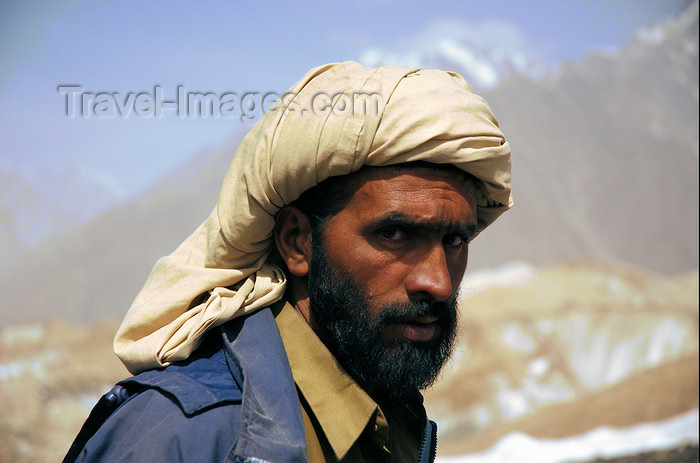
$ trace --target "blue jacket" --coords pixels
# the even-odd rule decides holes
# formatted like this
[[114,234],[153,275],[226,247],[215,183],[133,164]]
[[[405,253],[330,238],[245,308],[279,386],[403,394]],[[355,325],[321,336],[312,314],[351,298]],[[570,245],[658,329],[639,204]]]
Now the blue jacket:
[[[130,462],[237,462],[307,462],[305,434],[298,394],[278,329],[271,311],[264,309],[247,316],[237,318],[210,333],[200,348],[188,359],[158,370],[147,371],[121,382],[98,402],[63,462],[99,463]],[[435,423],[428,422],[424,445],[426,461],[434,459]]]

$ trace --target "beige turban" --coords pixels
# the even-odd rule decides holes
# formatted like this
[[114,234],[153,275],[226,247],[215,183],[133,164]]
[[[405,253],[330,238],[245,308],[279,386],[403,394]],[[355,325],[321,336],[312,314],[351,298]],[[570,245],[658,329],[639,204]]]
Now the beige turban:
[[270,305],[283,297],[286,280],[282,270],[268,261],[273,242],[272,231],[277,211],[326,178],[348,174],[365,165],[380,166],[417,161],[454,165],[479,179],[477,210],[479,232],[512,206],[510,182],[510,149],[485,101],[474,93],[461,76],[443,71],[406,69],[395,66],[368,68],[353,62],[325,65],[311,70],[261,119],[240,144],[225,178],[217,205],[206,221],[170,255],[159,260],[125,317],[114,341],[115,351],[132,373],[160,367],[188,357],[198,346],[204,332],[236,317]]

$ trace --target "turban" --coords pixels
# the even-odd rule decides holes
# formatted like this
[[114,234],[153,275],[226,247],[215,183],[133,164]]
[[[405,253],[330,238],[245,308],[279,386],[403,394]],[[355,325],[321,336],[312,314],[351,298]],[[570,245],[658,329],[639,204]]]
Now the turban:
[[277,211],[295,200],[305,191],[332,176],[346,175],[364,166],[382,166],[418,161],[453,165],[477,178],[477,232],[481,231],[512,205],[510,182],[510,149],[487,103],[474,93],[462,77],[454,73],[387,66],[368,68],[353,62],[325,65],[312,69],[267,112],[242,141],[227,172],[216,207],[207,219],[170,255],[159,259],[123,320],[114,342],[114,350],[132,373],[160,367],[186,358],[198,347],[205,332],[234,318],[270,305],[283,297],[286,279],[283,271],[269,260],[273,245],[272,232]]

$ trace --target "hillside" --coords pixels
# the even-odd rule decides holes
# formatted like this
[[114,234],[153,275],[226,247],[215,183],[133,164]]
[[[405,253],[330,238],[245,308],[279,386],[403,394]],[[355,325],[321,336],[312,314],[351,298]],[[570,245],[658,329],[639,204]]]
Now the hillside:
[[215,204],[218,193],[232,153],[243,136],[239,134],[218,151],[200,153],[142,197],[108,212],[70,234],[54,239],[32,251],[22,254],[20,260],[4,278],[0,276],[0,292],[5,296],[0,305],[0,322],[41,319],[45,318],[75,321],[92,320],[107,316],[121,317],[140,288],[157,259],[170,252],[204,220]]
[[514,256],[527,262],[541,263],[592,256],[613,258],[669,274],[697,268],[698,262],[698,3],[694,2],[679,19],[640,33],[639,38],[626,49],[613,55],[593,55],[578,63],[569,63],[556,74],[541,80],[514,78],[485,94],[513,148],[513,187],[516,206],[475,244],[472,262],[480,266]]
[[62,163],[51,161],[38,165],[15,162],[0,156],[0,276],[5,275],[17,263],[16,259],[24,252],[35,247],[50,236],[60,236],[75,230],[120,202],[119,192],[103,182],[92,173],[80,169],[68,162]]
[[[439,426],[439,452],[440,456],[481,452],[515,430],[540,438],[574,437],[601,426],[629,427],[644,422],[660,421],[698,406],[698,273],[671,279],[625,266],[595,262],[580,262],[533,270],[532,278],[510,287],[491,287],[466,296],[462,302],[460,345],[452,364],[435,387],[426,392],[426,408]],[[5,325],[0,331],[0,401],[4,407],[0,419],[0,463],[45,463],[59,461],[97,398],[128,373],[111,351],[111,340],[119,322],[113,320],[87,324],[44,322]]]
[[[584,258],[603,258],[633,263],[668,275],[698,268],[698,6],[697,1],[679,18],[646,33],[626,49],[614,55],[594,55],[581,62],[568,64],[556,74],[539,80],[515,76],[485,94],[513,146],[513,183],[516,206],[471,245],[469,271],[495,267],[517,260],[541,264]],[[49,318],[76,321],[123,315],[158,257],[169,253],[212,211],[220,184],[240,135],[218,151],[201,153],[145,196],[111,211],[65,237],[59,238],[21,257],[4,276],[0,274],[0,323]]]
[[598,262],[579,262],[538,269],[530,279],[514,286],[489,288],[470,295],[467,287],[462,304],[462,337],[456,356],[438,384],[426,393],[426,406],[441,430],[441,450],[447,454],[473,453],[490,447],[501,437],[515,430],[540,438],[556,438],[581,434],[601,426],[630,426],[636,423],[661,420],[698,406],[697,350],[698,346],[698,272],[671,279],[658,276],[637,268]]

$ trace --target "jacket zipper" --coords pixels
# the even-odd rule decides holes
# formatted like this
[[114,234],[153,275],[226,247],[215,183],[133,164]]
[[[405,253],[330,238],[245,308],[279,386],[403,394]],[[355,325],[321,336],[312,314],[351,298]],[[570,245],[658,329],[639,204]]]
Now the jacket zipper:
[[418,463],[433,463],[435,459],[437,446],[437,424],[431,420],[426,418],[426,424],[423,439],[419,453]]

